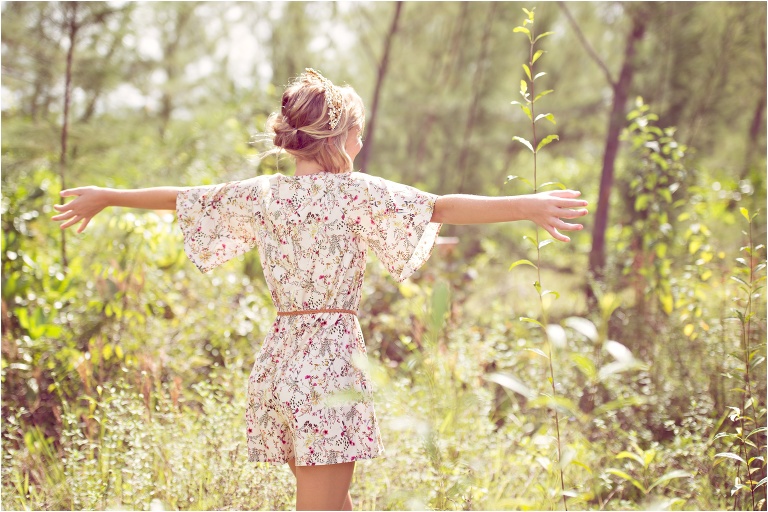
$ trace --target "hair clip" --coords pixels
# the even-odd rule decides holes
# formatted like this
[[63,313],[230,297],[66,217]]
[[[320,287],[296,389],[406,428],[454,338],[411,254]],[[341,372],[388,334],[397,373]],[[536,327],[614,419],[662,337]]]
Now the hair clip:
[[336,128],[339,122],[344,105],[344,100],[340,89],[318,71],[312,68],[305,68],[305,74],[318,80],[323,84],[326,103],[328,108],[329,122],[329,126],[332,130]]

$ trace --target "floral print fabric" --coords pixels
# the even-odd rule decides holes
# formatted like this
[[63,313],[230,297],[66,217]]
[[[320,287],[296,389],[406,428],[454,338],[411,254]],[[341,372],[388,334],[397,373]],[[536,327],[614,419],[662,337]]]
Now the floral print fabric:
[[[183,189],[177,197],[177,213],[187,256],[204,273],[256,246],[268,286],[278,311],[333,309],[358,310],[368,246],[372,249],[396,280],[404,281],[429,258],[441,225],[430,222],[437,196],[391,181],[361,173],[319,174],[302,176],[267,175],[236,182]],[[383,450],[373,406],[370,381],[365,369],[366,349],[356,315],[336,312],[278,316],[264,342],[249,377],[246,419],[249,461],[285,462],[293,456],[297,465],[332,464],[376,457]]]

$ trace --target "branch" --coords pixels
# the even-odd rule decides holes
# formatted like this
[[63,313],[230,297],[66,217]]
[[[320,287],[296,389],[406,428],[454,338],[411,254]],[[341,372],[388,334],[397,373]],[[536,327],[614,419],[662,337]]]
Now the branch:
[[615,88],[616,83],[612,78],[609,70],[586,39],[567,7],[563,1],[558,1],[558,3],[561,8],[574,29],[577,36],[587,52],[602,70],[608,83]]

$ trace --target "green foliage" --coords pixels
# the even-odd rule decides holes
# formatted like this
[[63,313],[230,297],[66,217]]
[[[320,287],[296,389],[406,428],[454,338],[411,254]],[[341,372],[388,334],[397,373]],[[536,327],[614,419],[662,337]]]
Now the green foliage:
[[662,129],[654,124],[659,119],[639,97],[635,100],[635,108],[627,116],[629,124],[621,138],[631,143],[631,180],[626,191],[626,200],[631,206],[631,222],[626,225],[634,259],[624,269],[625,275],[630,273],[638,279],[636,301],[641,312],[645,309],[645,297],[658,297],[658,307],[665,315],[671,314],[675,306],[669,278],[671,274],[670,259],[665,257],[673,241],[679,213],[686,202],[687,191],[691,182],[691,173],[686,166],[686,146],[677,142],[674,137],[675,127]]
[[[734,498],[734,508],[739,500],[743,503],[748,499],[752,510],[763,509],[766,503],[766,437],[765,368],[765,337],[754,339],[753,323],[756,315],[755,304],[759,302],[766,279],[766,260],[758,256],[765,248],[764,244],[755,245],[752,234],[753,222],[758,213],[750,214],[748,209],[741,207],[740,212],[748,223],[747,244],[739,249],[744,256],[736,258],[738,264],[730,278],[737,283],[738,293],[734,300],[736,307],[731,309],[739,323],[738,348],[730,355],[741,363],[740,373],[741,378],[732,391],[737,393],[739,406],[729,406],[726,415],[732,427],[718,433],[713,439],[724,441],[729,450],[715,454],[715,465],[727,460],[736,461],[737,474],[731,493]],[[762,487],[762,498],[759,493]]]

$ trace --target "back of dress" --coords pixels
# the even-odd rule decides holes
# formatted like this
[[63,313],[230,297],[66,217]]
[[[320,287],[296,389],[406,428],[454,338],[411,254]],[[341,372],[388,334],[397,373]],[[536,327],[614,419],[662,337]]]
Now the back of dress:
[[203,273],[257,245],[263,271],[279,313],[257,356],[248,381],[246,418],[249,461],[284,462],[294,458],[297,465],[332,464],[377,457],[383,450],[372,399],[372,386],[365,368],[366,350],[356,313],[359,304],[367,250],[369,245],[395,278],[402,281],[428,259],[441,225],[430,223],[436,196],[380,178],[359,173],[323,174],[290,177],[277,174],[231,183],[186,189],[178,194],[177,211],[187,254]]
[[411,187],[361,173],[319,174],[300,176],[267,175],[237,182],[189,188],[179,193],[177,211],[188,256],[204,273],[258,245],[262,267],[276,307],[280,312],[329,308],[358,309],[366,250],[369,245],[396,279],[402,281],[428,259],[441,225],[430,222],[436,196]]

